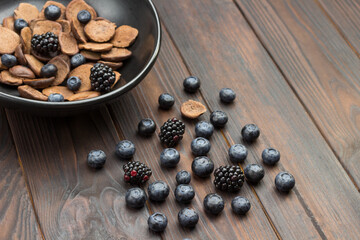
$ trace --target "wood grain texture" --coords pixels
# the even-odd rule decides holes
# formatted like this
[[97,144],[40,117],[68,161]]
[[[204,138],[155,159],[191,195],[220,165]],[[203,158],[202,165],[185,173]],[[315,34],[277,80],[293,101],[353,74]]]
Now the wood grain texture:
[[357,0],[344,0],[340,1],[324,0],[314,0],[319,2],[320,5],[326,12],[331,19],[331,20],[350,45],[356,52],[359,57],[360,55],[360,31],[359,27],[360,23],[360,2]]
[[[165,30],[163,32],[162,50],[153,70],[139,86],[115,103],[109,107],[118,130],[127,138],[136,143],[137,150],[135,160],[143,161],[150,165],[154,173],[153,177],[150,182],[160,180],[167,182],[171,189],[169,198],[163,203],[150,202],[151,208],[154,212],[162,212],[168,217],[169,223],[168,227],[163,235],[164,239],[181,239],[185,238],[198,239],[277,239],[275,234],[251,188],[246,184],[238,195],[245,196],[251,201],[252,209],[246,217],[239,217],[231,212],[231,200],[238,194],[228,194],[216,191],[212,182],[214,178],[201,179],[193,175],[191,185],[195,188],[196,195],[191,204],[180,204],[176,202],[174,195],[176,184],[175,177],[177,172],[183,169],[191,172],[191,164],[194,157],[191,153],[190,144],[195,137],[194,131],[195,121],[183,119],[186,125],[186,132],[183,140],[177,148],[181,155],[180,165],[173,169],[167,169],[160,166],[159,162],[160,155],[163,149],[156,134],[150,138],[144,138],[139,136],[136,131],[138,122],[143,118],[150,117],[157,123],[157,133],[161,125],[168,119],[174,117],[181,118],[180,107],[181,103],[189,99],[197,100],[202,102],[202,98],[198,95],[186,94],[182,88],[182,80],[189,75],[187,70]],[[216,167],[230,163],[227,159],[227,151],[228,147],[222,136],[220,131],[216,131],[211,140],[212,148],[209,156],[214,162]],[[224,197],[226,204],[224,212],[216,217],[209,215],[203,211],[203,200],[208,193],[217,192]],[[200,213],[200,223],[192,230],[183,229],[178,225],[177,214],[184,206],[192,206]],[[176,105],[169,111],[160,110],[157,103],[159,95],[167,91],[176,98]],[[202,120],[209,120],[209,112],[199,119]],[[258,228],[255,226],[263,226]]]
[[314,2],[310,1],[287,1],[277,0],[275,1],[238,1],[241,7],[266,47],[304,104],[325,137],[329,142],[342,164],[360,187],[360,84],[360,60]]
[[[136,211],[126,208],[124,198],[127,187],[121,179],[122,164],[113,154],[115,146],[119,140],[111,120],[106,111],[101,112],[95,111],[90,115],[83,115],[66,118],[53,118],[35,117],[20,113],[9,111],[9,119],[15,142],[22,160],[24,169],[28,176],[30,188],[41,225],[46,239],[159,239],[145,228],[149,214],[146,208]],[[98,172],[87,167],[86,160],[87,154],[93,149],[101,149],[105,151],[108,157],[106,167]]]
[[[273,168],[266,167],[267,173],[261,185],[255,187],[257,193],[280,234],[285,239],[340,238],[353,239],[360,235],[358,227],[360,216],[359,202],[360,196],[348,176],[315,126],[275,65],[245,20],[232,1],[203,0],[195,1],[173,1],[155,0],[157,7],[172,38],[179,49],[191,73],[200,77],[203,82],[202,93],[212,109],[222,109],[229,113],[229,122],[224,134],[234,142],[239,142],[241,126],[254,121],[262,130],[262,137],[258,142],[250,147],[251,154],[247,163],[260,163],[260,154],[265,147],[273,146],[282,152],[282,162]],[[283,195],[274,190],[273,180],[280,170],[286,170],[294,174],[297,182],[295,190],[290,195]],[[237,104],[226,106],[220,104],[216,93],[221,87],[233,87],[238,94]]]
[[32,207],[31,201],[25,184],[25,179],[19,165],[15,147],[13,143],[12,138],[4,109],[0,107],[0,187],[0,239],[42,239],[38,224],[36,220],[35,213]]

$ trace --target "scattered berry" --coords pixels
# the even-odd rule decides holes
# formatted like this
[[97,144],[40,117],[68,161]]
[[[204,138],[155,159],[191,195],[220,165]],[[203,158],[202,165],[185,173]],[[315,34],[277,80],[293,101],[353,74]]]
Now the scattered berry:
[[62,94],[54,93],[55,94],[50,94],[48,97],[48,102],[64,102],[65,100],[63,95]]
[[53,5],[49,5],[49,6],[45,8],[44,14],[46,19],[54,21],[58,19],[61,15],[61,9],[57,6]]
[[168,222],[167,217],[163,214],[158,212],[153,214],[148,218],[148,223],[149,229],[155,232],[162,232],[166,229]]
[[176,174],[176,180],[177,184],[189,184],[191,181],[191,175],[188,171],[182,170]]
[[88,166],[90,166],[92,168],[98,169],[102,168],[105,164],[107,157],[105,153],[101,150],[92,150],[88,155],[87,160]]
[[150,168],[143,163],[137,161],[135,162],[129,162],[123,166],[124,173],[124,181],[131,184],[131,185],[135,185],[140,186],[147,182],[152,174],[152,172]]
[[199,216],[197,212],[194,209],[190,208],[183,208],[178,214],[178,218],[179,222],[182,227],[190,228],[194,228],[198,222],[199,220]]
[[72,68],[75,68],[86,63],[86,59],[82,54],[78,53],[71,57],[70,63]]
[[185,125],[182,121],[175,118],[171,118],[173,119],[170,119],[166,122],[164,124],[161,128],[161,130],[159,134],[159,136],[161,143],[168,147],[172,147],[176,146],[179,141],[183,139],[183,135],[185,132]]
[[250,164],[246,166],[244,170],[244,173],[247,180],[248,181],[255,184],[261,181],[263,178],[265,174],[264,168],[260,165],[256,164]]
[[277,150],[273,148],[266,148],[262,153],[262,158],[264,163],[268,165],[275,165],[280,159],[280,152]]
[[210,116],[210,121],[215,127],[220,128],[224,127],[228,121],[228,117],[226,113],[222,111],[217,110],[217,111],[212,112]]
[[209,139],[213,134],[214,130],[214,126],[210,123],[209,122],[201,121],[202,122],[198,122],[195,127],[195,132],[197,137],[201,137]]
[[225,203],[224,202],[223,198],[219,195],[215,193],[210,193],[212,194],[208,194],[204,199],[203,204],[206,211],[212,214],[216,215],[223,211]]
[[127,140],[122,140],[124,141],[120,141],[116,146],[115,152],[117,155],[119,157],[123,159],[129,159],[133,157],[135,153],[136,149],[134,144],[131,141]]
[[146,137],[148,137],[152,135],[156,130],[156,126],[155,122],[151,119],[150,118],[146,118],[146,119],[141,120],[138,125],[138,133],[143,136]]
[[249,124],[244,126],[241,132],[243,140],[246,142],[251,142],[249,143],[256,141],[257,139],[260,135],[260,131],[257,125],[253,124]]
[[51,56],[57,53],[59,49],[59,43],[58,36],[55,34],[51,32],[47,32],[47,33],[40,35],[36,34],[33,36],[31,41],[32,49],[36,52],[42,55],[47,56]]
[[126,203],[129,207],[134,208],[141,208],[144,206],[147,199],[147,197],[145,191],[140,188],[136,187],[137,188],[132,188],[128,190],[125,197]]
[[28,27],[28,25],[27,21],[21,18],[17,19],[16,19],[14,23],[14,27],[15,31],[20,32],[23,28]]
[[295,185],[295,178],[290,173],[284,172],[282,172],[278,174],[275,179],[275,185],[278,190],[282,192],[289,192]]
[[195,192],[192,186],[187,184],[181,184],[177,186],[174,192],[176,200],[181,203],[189,203],[195,196]]
[[210,141],[205,138],[201,137],[199,137],[195,139],[191,142],[191,147],[192,153],[196,156],[203,156],[207,154],[210,151],[211,147]]
[[231,146],[229,150],[229,156],[231,161],[236,164],[239,163],[243,163],[247,157],[248,153],[248,151],[245,146],[244,146],[240,144],[236,144],[232,146]]
[[171,168],[176,167],[180,160],[180,155],[178,151],[176,149],[172,148],[166,148],[168,149],[164,149],[160,156],[160,161],[162,166],[169,168]]
[[173,96],[167,93],[164,93],[160,95],[158,101],[160,108],[166,110],[170,109],[174,104],[175,102],[175,100]]
[[91,73],[90,77],[92,89],[99,92],[109,92],[111,91],[111,87],[114,83],[116,78],[115,74],[112,69],[112,68],[101,63],[96,63],[91,69]]
[[74,76],[70,77],[67,81],[67,86],[69,90],[74,91],[78,91],[80,89],[81,85],[81,81],[79,77]]
[[200,82],[199,78],[192,76],[190,76],[184,80],[183,84],[185,91],[191,93],[195,93],[200,87]]
[[251,206],[251,205],[248,199],[244,197],[237,196],[232,200],[231,207],[234,213],[241,215],[243,215],[247,213],[250,210]]
[[205,178],[210,176],[214,169],[214,164],[212,160],[205,156],[201,156],[196,158],[195,158],[193,162],[192,163],[192,170],[195,175],[200,177]]
[[219,94],[220,98],[220,100],[225,103],[230,103],[234,101],[236,97],[236,94],[232,89],[228,88],[224,88],[222,89],[221,90]]
[[77,16],[77,20],[78,19],[80,23],[85,24],[86,24],[90,21],[92,17],[89,11],[85,10],[81,10],[81,12],[80,10]]
[[9,68],[13,67],[13,66],[17,65],[17,58],[13,55],[9,54],[5,54],[1,56],[1,63],[5,66]]
[[151,183],[148,187],[148,195],[150,200],[159,202],[164,201],[168,197],[170,189],[168,185],[163,181],[158,181]]
[[44,65],[41,69],[41,72],[40,73],[41,77],[46,78],[48,78],[56,76],[56,75],[58,71],[57,67],[53,64],[48,64]]
[[214,184],[216,188],[222,190],[222,191],[235,192],[240,190],[244,183],[244,174],[240,167],[238,166],[234,166],[228,165],[226,166],[221,166],[215,170],[214,174],[215,178],[214,180]]

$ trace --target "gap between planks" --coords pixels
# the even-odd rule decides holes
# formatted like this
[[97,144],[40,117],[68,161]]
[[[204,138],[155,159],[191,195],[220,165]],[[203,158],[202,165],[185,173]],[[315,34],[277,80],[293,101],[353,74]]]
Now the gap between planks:
[[[360,54],[356,49],[351,43],[344,33],[341,29],[331,17],[330,15],[319,1],[320,0],[314,0],[314,1],[319,7],[324,14],[325,16],[334,27],[335,29],[345,41],[356,55],[360,58]],[[359,188],[358,189],[359,191]]]
[[[28,178],[23,166],[22,162],[18,149],[17,145],[15,143],[12,129],[9,124],[9,130],[11,135],[11,139],[15,148],[16,153],[17,155],[18,161],[24,180],[28,195],[34,212],[35,218],[36,221],[39,229],[40,234],[42,239],[45,240],[45,237],[43,231],[35,206],[31,190],[29,186]],[[9,122],[8,111],[9,110],[5,109],[5,113],[7,122]]]
[[[295,95],[298,100],[306,113],[314,124],[317,129],[323,138],[342,167],[345,171],[351,181],[358,192],[360,192],[360,188],[359,187],[356,183],[353,177],[345,166],[340,159],[339,155],[336,152],[332,145],[331,145],[329,140],[321,129],[318,123],[316,122],[314,117],[311,112],[302,100],[297,92],[290,82],[288,78],[284,73],[276,61],[271,53],[267,48],[260,36],[257,33],[255,29],[239,5],[235,0],[233,0],[233,2],[236,6],[240,13],[243,17],[249,26],[252,30],[262,46],[265,50],[273,62],[280,73],[283,77],[290,88]],[[348,40],[341,34],[344,38],[347,43],[349,41]],[[358,56],[358,54],[354,48],[353,50]],[[315,226],[316,229],[320,228],[320,226]],[[306,209],[305,207],[305,211],[308,212]],[[310,215],[309,217],[312,219]]]

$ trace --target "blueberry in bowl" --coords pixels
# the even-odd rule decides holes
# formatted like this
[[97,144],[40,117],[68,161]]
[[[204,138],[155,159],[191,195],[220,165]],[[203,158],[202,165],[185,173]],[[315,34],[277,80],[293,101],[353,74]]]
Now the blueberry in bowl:
[[[36,100],[22,97],[16,88],[2,84],[0,86],[0,101],[3,106],[10,108],[16,108],[17,110],[30,112],[37,115],[52,116],[64,116],[78,114],[96,109],[117,98],[137,86],[144,78],[152,68],[156,60],[160,50],[161,42],[161,26],[156,8],[151,0],[110,0],[104,1],[86,0],[84,1],[95,10],[97,17],[104,18],[115,24],[117,28],[123,25],[131,26],[139,31],[136,39],[132,45],[126,48],[131,52],[131,57],[125,61],[120,69],[116,70],[111,65],[112,71],[118,71],[121,75],[120,81],[107,93],[103,93],[92,98],[70,101],[66,98],[64,102],[50,102],[44,98]],[[42,15],[42,19],[54,19],[58,17],[59,12],[57,7],[47,5],[44,9],[45,0],[30,0],[25,2],[32,5],[40,11]],[[19,5],[19,1],[8,1],[0,0],[3,4],[0,16],[0,20],[6,17],[16,9]],[[85,8],[77,10],[72,19],[80,20],[85,23],[89,20],[89,16],[87,12],[78,13]],[[46,42],[50,40],[56,44],[61,42],[61,37],[59,33],[55,33],[59,40],[47,38]],[[62,4],[66,7],[72,2],[69,0],[58,0],[57,3]],[[78,64],[83,63],[83,57],[71,67],[70,71]],[[63,86],[66,86],[66,80],[72,76],[68,75],[66,79],[64,79]],[[18,27],[24,29],[25,23],[21,23]],[[61,49],[60,45],[57,54],[61,54]],[[103,59],[102,61],[112,62],[113,61]],[[68,54],[70,58],[76,54]],[[43,15],[47,6],[46,16]],[[43,46],[52,48],[48,44]],[[42,63],[49,63],[49,59]],[[89,63],[92,61],[87,61],[84,65]],[[62,18],[61,14],[57,20]],[[13,54],[12,50],[9,54]]]

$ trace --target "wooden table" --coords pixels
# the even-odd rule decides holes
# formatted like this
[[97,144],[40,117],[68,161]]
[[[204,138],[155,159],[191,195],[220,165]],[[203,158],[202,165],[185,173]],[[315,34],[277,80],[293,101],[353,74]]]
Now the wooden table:
[[[154,0],[163,23],[163,38],[161,54],[153,70],[138,87],[105,108],[83,115],[64,118],[48,118],[32,116],[1,108],[0,201],[0,239],[181,239],[186,238],[198,239],[360,239],[360,54],[360,2],[356,0],[235,0]],[[217,166],[229,164],[227,151],[230,145],[241,142],[240,135],[241,127],[247,123],[256,123],[261,129],[261,138],[254,144],[248,145],[249,156],[245,163],[262,163],[261,150],[271,146],[280,150],[282,159],[274,168],[265,166],[266,174],[262,182],[256,186],[245,184],[239,195],[247,197],[251,201],[252,209],[245,217],[239,217],[231,212],[230,203],[235,194],[220,193],[226,200],[225,211],[217,217],[206,214],[202,206],[203,196],[215,190],[211,180],[193,177],[192,185],[197,195],[190,205],[200,212],[200,221],[194,230],[181,229],[177,220],[177,212],[186,205],[177,204],[173,195],[176,172],[182,169],[190,170],[193,157],[190,151],[190,142],[194,137],[194,121],[184,120],[187,126],[185,138],[177,148],[181,154],[181,162],[176,169],[162,169],[159,164],[159,156],[162,150],[157,135],[145,140],[136,134],[137,122],[148,116],[159,126],[170,117],[180,117],[179,104],[189,99],[194,99],[204,103],[209,111],[198,120],[208,120],[210,111],[222,109],[229,114],[229,124],[222,130],[217,130],[211,140],[212,148],[210,156]],[[153,170],[152,181],[162,179],[170,185],[171,194],[164,204],[149,202],[145,208],[136,211],[125,207],[124,194],[129,187],[122,180],[122,162],[113,153],[115,145],[121,138],[136,142],[137,152],[134,160],[146,162]],[[274,178],[281,171],[289,171],[296,177],[296,187],[288,194],[281,194],[274,188]],[[170,221],[167,230],[161,235],[150,232],[147,226],[148,215],[157,211],[165,213]],[[109,156],[104,170],[93,171],[86,166],[86,156],[91,149],[103,149]],[[182,80],[189,75],[197,75],[202,81],[201,92],[190,95],[182,91]],[[163,91],[175,95],[176,105],[171,111],[158,110],[157,98]],[[232,87],[239,96],[234,104],[226,105],[219,102],[218,93],[222,87]]]

